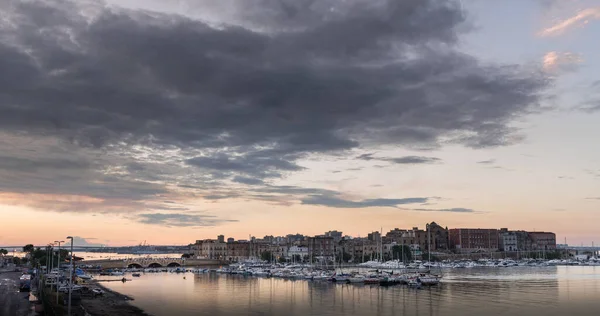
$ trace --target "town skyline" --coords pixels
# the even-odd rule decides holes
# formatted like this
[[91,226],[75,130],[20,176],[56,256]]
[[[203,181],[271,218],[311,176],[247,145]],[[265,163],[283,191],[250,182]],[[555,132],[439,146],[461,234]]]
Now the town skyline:
[[551,231],[572,244],[597,242],[600,217],[600,146],[595,146],[595,135],[600,135],[600,46],[595,39],[600,31],[600,8],[595,0],[552,1],[398,0],[303,1],[279,0],[115,0],[49,1],[10,1],[0,4],[0,114],[0,244],[46,243],[67,234],[91,244],[127,245],[141,242],[177,244],[221,234],[242,238],[249,235],[285,234],[292,231],[313,235],[336,228],[354,237],[381,228],[422,226],[433,220],[449,227],[472,227]]
[[[318,233],[308,233],[299,231],[289,232],[283,234],[263,233],[243,235],[234,234],[228,235],[221,233],[211,236],[199,236],[195,240],[215,240],[215,237],[222,237],[226,240],[247,241],[254,239],[262,240],[266,238],[288,238],[292,236],[314,237],[319,236],[324,236],[330,233],[339,233],[339,236],[344,238],[349,237],[352,239],[364,239],[368,236],[374,233],[383,233],[384,234],[398,230],[404,230],[408,231],[417,229],[427,231],[428,224],[434,224],[439,226],[448,230],[466,229],[479,230],[495,230],[500,231],[504,229],[511,231],[526,231],[534,233],[555,233],[548,230],[535,230],[520,229],[512,227],[453,227],[445,226],[435,221],[420,225],[401,227],[386,228],[382,227],[378,230],[372,230],[354,235],[345,233],[341,230],[332,229]],[[152,246],[183,246],[193,244],[193,240],[181,243],[168,243],[154,242],[150,239],[142,240],[130,243],[120,244],[98,243],[94,242],[99,238],[86,238],[79,236],[74,236],[74,245],[77,247],[123,247],[143,245]],[[563,244],[567,242],[566,237],[556,234],[556,244]],[[597,244],[595,240],[591,240],[586,243],[570,243],[571,246],[585,245],[586,246]],[[34,242],[33,245],[43,245],[48,243],[41,242],[40,244]],[[9,246],[19,247],[16,243]],[[7,248],[8,244],[4,245],[0,245]]]

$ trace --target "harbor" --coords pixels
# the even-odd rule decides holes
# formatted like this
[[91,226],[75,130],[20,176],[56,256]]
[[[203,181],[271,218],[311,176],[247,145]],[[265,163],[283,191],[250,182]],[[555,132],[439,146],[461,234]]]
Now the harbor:
[[[110,315],[170,315],[148,304],[148,298],[155,295],[145,290],[150,282],[166,296],[155,299],[169,306],[173,295],[164,291],[169,288],[175,293],[192,290],[197,287],[214,286],[210,290],[221,291],[213,285],[242,284],[259,284],[263,287],[314,289],[337,293],[341,288],[351,292],[374,291],[384,291],[389,288],[396,288],[416,296],[430,296],[433,292],[443,296],[450,289],[460,286],[474,287],[491,286],[505,279],[528,286],[526,282],[544,282],[557,278],[584,276],[586,289],[600,292],[600,259],[591,256],[588,260],[574,259],[530,259],[515,260],[511,259],[449,260],[436,262],[415,260],[406,263],[399,260],[379,261],[369,261],[358,264],[333,264],[329,266],[301,263],[271,263],[259,260],[248,260],[220,266],[190,266],[139,267],[129,264],[136,259],[128,258],[115,260],[123,263],[123,268],[104,268],[92,265],[84,260],[75,265],[71,279],[69,266],[53,267],[16,272],[12,271],[14,286],[30,298],[31,304],[28,308],[21,303],[21,313],[11,312],[16,315],[51,315],[60,316],[68,314],[68,293],[71,288],[72,309],[71,315],[89,315],[93,316]],[[145,257],[150,261],[163,260],[170,263],[178,258],[158,257]],[[201,295],[182,292],[183,297],[192,298],[188,295]],[[193,299],[184,304],[193,304]],[[568,291],[579,291],[569,287]]]
[[[141,277],[135,278],[130,282],[113,282],[103,283],[106,287],[134,298],[130,303],[155,316],[180,315],[283,315],[385,315],[465,315],[465,309],[472,315],[508,313],[514,315],[543,315],[558,316],[570,312],[580,315],[594,315],[600,306],[596,298],[600,293],[599,266],[539,266],[453,268],[444,269],[442,281],[437,285],[417,288],[406,285],[384,286],[377,284],[365,284],[274,276],[251,275],[247,273],[235,273],[223,271],[153,272],[141,272]],[[369,273],[370,268],[350,268],[363,273]]]

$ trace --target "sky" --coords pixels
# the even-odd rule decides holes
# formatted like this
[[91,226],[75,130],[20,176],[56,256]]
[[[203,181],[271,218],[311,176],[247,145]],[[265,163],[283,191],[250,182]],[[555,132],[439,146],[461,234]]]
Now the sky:
[[138,0],[26,1],[8,0],[0,5],[0,245],[43,244],[72,235],[81,244],[186,244],[221,234],[238,239],[295,233],[313,235],[336,229],[356,238],[379,229],[422,227],[431,220],[450,228],[502,228],[555,232],[560,243],[579,244],[600,243],[600,146],[595,145],[600,126],[600,2],[575,0],[403,0]]

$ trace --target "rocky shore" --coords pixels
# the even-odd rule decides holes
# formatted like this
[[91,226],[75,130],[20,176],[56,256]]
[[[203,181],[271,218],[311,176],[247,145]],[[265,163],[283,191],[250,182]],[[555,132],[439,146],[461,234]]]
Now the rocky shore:
[[127,296],[111,290],[103,286],[98,282],[94,282],[97,287],[101,288],[105,291],[104,295],[94,298],[83,298],[81,304],[83,311],[83,315],[88,316],[103,316],[107,315],[116,316],[151,316],[139,308],[128,303],[134,299]]

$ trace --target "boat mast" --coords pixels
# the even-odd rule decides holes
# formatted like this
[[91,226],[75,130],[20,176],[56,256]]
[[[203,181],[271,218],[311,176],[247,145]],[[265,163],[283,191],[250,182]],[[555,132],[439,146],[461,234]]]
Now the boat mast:
[[427,248],[428,254],[428,261],[430,264],[431,260],[431,248],[430,231],[430,224],[427,224],[426,226],[428,237],[428,244]]
[[383,259],[383,249],[382,232],[383,230],[381,226],[380,229],[380,242],[379,240],[380,246],[380,262],[384,263],[382,262],[384,261]]

